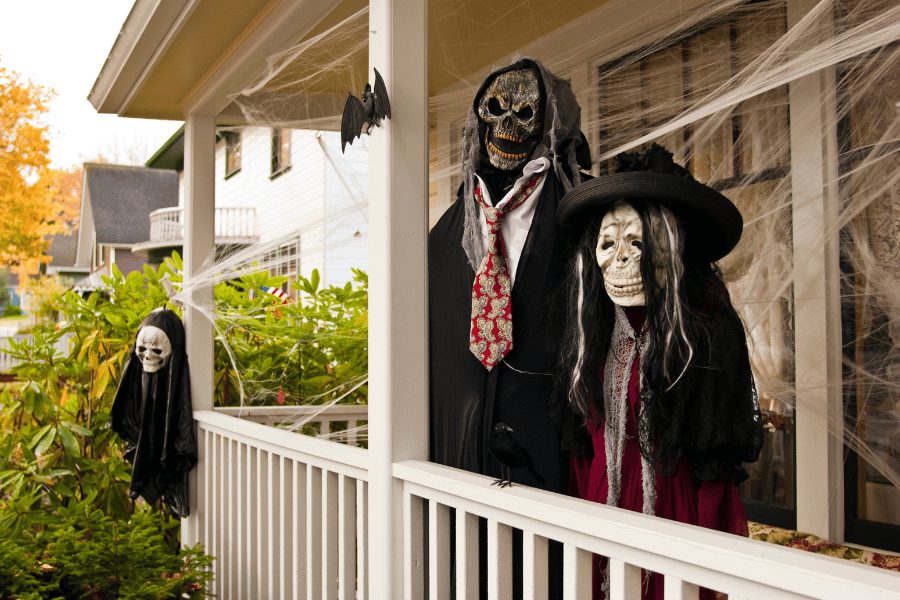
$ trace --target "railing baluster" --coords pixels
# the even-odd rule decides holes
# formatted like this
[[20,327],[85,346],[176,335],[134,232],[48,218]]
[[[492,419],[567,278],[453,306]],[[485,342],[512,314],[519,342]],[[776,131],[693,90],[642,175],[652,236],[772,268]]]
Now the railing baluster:
[[640,568],[620,560],[609,559],[610,579],[610,594],[611,600],[640,600],[641,596],[641,570]]
[[292,532],[294,553],[292,578],[294,596],[295,600],[307,600],[309,573],[307,569],[307,533],[309,525],[307,519],[307,511],[309,476],[308,465],[295,460],[293,467],[294,486],[293,491],[293,513],[294,527]]
[[429,578],[430,582],[429,591],[431,600],[445,600],[450,596],[450,511],[448,507],[430,499],[429,504]]
[[664,596],[666,600],[698,600],[699,596],[699,588],[698,586],[682,580],[672,575],[664,575]]
[[336,600],[338,595],[337,566],[339,557],[338,546],[338,474],[331,471],[323,471],[322,494],[322,549],[323,567],[321,572],[323,580],[323,600]]
[[322,597],[322,522],[321,518],[322,512],[322,470],[307,464],[307,510],[306,514],[307,530],[307,600],[316,600]]
[[404,491],[403,498],[404,578],[404,600],[418,600],[422,598],[424,593],[424,562],[423,558],[424,544],[423,534],[424,522],[424,500]]
[[568,544],[564,544],[564,566],[563,570],[564,582],[564,595],[567,599],[576,600],[590,600],[592,593],[592,553]]
[[238,574],[242,567],[237,555],[235,522],[238,514],[236,506],[236,496],[238,492],[235,483],[235,469],[237,440],[227,439],[227,462],[227,522],[225,532],[227,539],[226,560],[228,567],[224,577],[225,591],[228,597],[236,597],[237,583]]
[[[221,508],[222,500],[222,494],[216,493],[213,504],[213,526],[211,538],[211,545],[212,549],[210,553],[213,556],[218,556],[222,550],[221,540],[222,518]],[[222,466],[223,455],[222,450],[223,436],[217,434],[214,437],[214,484],[214,489],[218,491],[222,489]],[[225,569],[221,562],[216,560],[215,566],[216,575],[214,586],[216,595],[220,594],[221,587],[220,580]]]
[[356,480],[340,474],[338,494],[339,513],[338,518],[339,539],[338,584],[340,600],[354,600],[356,596],[356,538],[355,515],[357,498],[356,497]]
[[330,433],[330,425],[331,421],[322,419],[320,423],[320,435],[324,437],[328,436]]
[[346,443],[351,446],[357,446],[357,433],[358,421],[354,420],[349,420],[347,424],[347,436]]
[[464,600],[477,597],[479,593],[479,546],[478,517],[457,508],[456,515],[456,580],[457,600]]
[[548,539],[524,530],[523,535],[523,594],[525,600],[547,600],[549,592],[548,565]]
[[488,581],[488,600],[504,600],[511,597],[512,591],[512,527],[489,518],[488,523],[487,543]]
[[367,482],[357,479],[357,513],[356,517],[357,553],[357,600],[367,600],[368,596],[368,496]]
[[279,501],[280,482],[280,459],[269,451],[267,455],[266,466],[267,472],[266,503],[267,517],[266,521],[267,531],[267,566],[268,592],[266,597],[274,600],[280,595],[279,581],[279,573],[283,566],[280,550],[280,533],[281,529],[280,522],[281,505]]
[[259,483],[260,475],[258,467],[258,455],[262,451],[250,445],[247,460],[248,475],[247,488],[250,495],[247,512],[247,560],[248,580],[247,584],[248,598],[258,594],[260,576],[258,566],[260,532],[257,523],[257,517],[259,510]]
[[249,508],[249,481],[248,464],[250,449],[247,444],[240,443],[238,447],[237,464],[237,484],[239,491],[238,497],[237,516],[238,524],[237,547],[237,555],[242,567],[239,571],[238,582],[238,597],[244,598],[249,596],[249,578],[246,572],[246,565],[252,564],[249,559]]
[[294,593],[292,588],[294,557],[293,535],[295,524],[293,507],[294,499],[293,490],[294,478],[293,461],[284,456],[279,456],[280,485],[278,499],[282,519],[280,537],[279,560],[279,566],[278,570],[280,595],[281,600],[289,600],[294,598]]
[[267,494],[268,490],[269,474],[267,469],[269,452],[258,450],[257,455],[256,467],[258,475],[257,486],[256,526],[257,530],[257,563],[256,567],[258,576],[257,597],[261,598],[268,597],[268,569],[269,565],[268,544],[268,499]]
[[[211,504],[213,500],[215,488],[212,487],[212,464],[214,459],[211,439],[213,435],[209,430],[200,428],[199,433],[199,456],[203,457],[203,465],[202,476],[198,478],[198,485],[201,489],[197,489],[198,505],[201,511],[202,525],[202,532],[198,539],[206,550],[211,553],[210,536],[212,531],[211,524]],[[215,562],[211,568],[215,572]]]

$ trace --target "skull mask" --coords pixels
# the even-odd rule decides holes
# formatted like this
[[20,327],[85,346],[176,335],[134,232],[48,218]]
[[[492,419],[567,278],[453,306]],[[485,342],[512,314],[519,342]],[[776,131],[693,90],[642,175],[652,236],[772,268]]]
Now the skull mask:
[[540,139],[542,111],[538,78],[532,69],[520,69],[502,73],[495,78],[486,89],[479,103],[478,110],[479,117],[487,126],[484,143],[490,162],[495,167],[505,171],[509,171],[520,168],[528,159]]
[[641,220],[639,215],[629,203],[619,201],[602,218],[596,249],[597,261],[603,272],[604,285],[608,295],[614,303],[623,306],[645,306],[645,297],[640,268],[640,261],[643,245]]
[[172,347],[169,338],[160,328],[148,325],[143,327],[138,334],[136,342],[136,352],[142,363],[144,372],[149,373],[154,373],[167,366],[172,354]]

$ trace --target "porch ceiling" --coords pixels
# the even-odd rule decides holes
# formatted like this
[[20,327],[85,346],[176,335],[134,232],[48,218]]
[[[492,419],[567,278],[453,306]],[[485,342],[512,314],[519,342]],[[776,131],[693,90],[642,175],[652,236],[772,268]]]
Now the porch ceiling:
[[[189,109],[206,114],[228,113],[229,97],[252,82],[265,69],[267,57],[329,29],[368,5],[365,0],[137,0],[88,98],[99,112],[139,118],[182,119]],[[429,0],[429,66],[430,92],[434,94],[600,6],[609,0],[562,0],[524,3],[519,0]],[[347,85],[324,77],[318,81],[315,92],[344,99]]]

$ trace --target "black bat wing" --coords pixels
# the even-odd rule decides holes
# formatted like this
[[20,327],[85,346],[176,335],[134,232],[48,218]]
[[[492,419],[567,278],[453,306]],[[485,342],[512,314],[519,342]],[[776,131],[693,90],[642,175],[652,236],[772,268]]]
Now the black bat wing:
[[374,113],[373,117],[378,120],[386,118],[391,118],[391,108],[385,84],[379,72],[374,68],[375,75],[374,96]]
[[343,112],[341,124],[341,147],[343,153],[347,144],[352,144],[355,139],[361,136],[361,132],[364,125],[368,123],[368,116],[361,100],[350,93],[348,96]]

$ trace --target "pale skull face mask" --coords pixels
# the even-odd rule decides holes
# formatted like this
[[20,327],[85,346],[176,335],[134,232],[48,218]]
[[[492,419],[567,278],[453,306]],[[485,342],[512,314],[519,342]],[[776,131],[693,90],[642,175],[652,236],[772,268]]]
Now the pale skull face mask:
[[612,301],[621,306],[645,306],[645,298],[640,269],[640,260],[643,243],[641,217],[629,203],[619,201],[602,218],[596,250],[597,261],[602,270],[605,288]]
[[478,108],[479,117],[488,125],[484,140],[487,153],[491,163],[496,168],[507,171],[519,168],[526,162],[540,138],[541,122],[540,90],[537,77],[531,69],[521,69],[503,73],[497,76],[485,91]]
[[167,366],[172,354],[172,347],[168,336],[160,329],[154,326],[145,326],[139,331],[136,342],[136,352],[142,364],[144,373],[154,373]]

